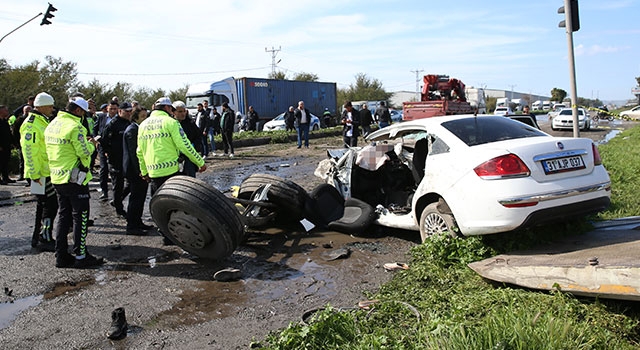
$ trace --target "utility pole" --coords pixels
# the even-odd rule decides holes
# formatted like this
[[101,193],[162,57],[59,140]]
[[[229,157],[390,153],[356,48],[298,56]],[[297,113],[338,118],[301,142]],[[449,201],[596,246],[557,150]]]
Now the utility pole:
[[511,94],[510,99],[513,100],[514,88],[518,85],[513,84],[515,85],[508,85],[511,89]]
[[275,59],[278,52],[282,50],[281,49],[280,45],[278,49],[275,49],[272,45],[272,49],[270,50],[265,47],[265,52],[267,52],[271,53],[272,59],[272,65],[271,63],[272,69],[272,75],[275,75],[275,68],[277,63],[276,63]]
[[421,101],[420,86],[420,78],[419,74],[425,70],[420,70],[416,69],[409,72],[415,73],[416,77],[416,101]]
[[578,0],[564,0],[564,6],[558,9],[558,14],[565,14],[565,19],[559,23],[559,28],[565,28],[567,36],[568,56],[571,94],[571,103],[573,122],[573,137],[580,137],[577,101],[577,93],[575,67],[575,63],[573,37],[573,32],[580,30],[579,15]]

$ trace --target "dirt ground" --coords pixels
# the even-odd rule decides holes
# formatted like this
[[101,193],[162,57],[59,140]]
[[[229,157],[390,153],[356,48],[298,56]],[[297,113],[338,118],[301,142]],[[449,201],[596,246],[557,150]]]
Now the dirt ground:
[[[8,186],[15,197],[0,202],[0,287],[6,291],[0,294],[0,348],[164,348],[168,349],[197,348],[231,349],[248,347],[253,340],[261,340],[269,332],[299,321],[305,311],[330,304],[341,307],[353,307],[393,275],[381,266],[388,262],[406,262],[408,249],[417,243],[420,234],[408,232],[392,232],[375,226],[363,238],[315,229],[306,233],[301,225],[269,228],[262,231],[253,231],[246,242],[230,257],[220,262],[203,261],[174,246],[163,246],[161,237],[154,233],[144,237],[124,235],[126,220],[116,217],[114,208],[98,200],[97,182],[92,182],[91,218],[95,220],[87,239],[91,254],[105,257],[108,263],[96,270],[56,269],[53,253],[40,252],[30,247],[30,238],[33,226],[35,203],[22,182]],[[326,149],[339,146],[340,137],[311,140],[310,149],[297,149],[294,144],[262,146],[237,149],[235,158],[213,157],[207,161],[209,168],[197,177],[226,193],[250,174],[262,172],[290,179],[309,191],[323,181],[312,174],[318,161],[326,158]],[[111,310],[124,306],[130,327],[128,336],[122,341],[110,341],[105,337],[111,321]],[[226,266],[242,270],[242,279],[234,282],[217,282],[212,275]],[[325,255],[338,248],[350,248],[349,258],[327,261]],[[152,222],[147,209],[144,220]]]
[[[305,311],[331,304],[338,307],[351,307],[366,299],[394,275],[381,267],[386,262],[407,262],[409,249],[419,242],[419,233],[372,227],[362,238],[316,229],[306,233],[302,226],[275,227],[253,232],[231,257],[219,262],[204,261],[173,246],[163,246],[161,237],[155,233],[142,237],[124,235],[126,221],[116,217],[114,208],[98,200],[97,182],[92,182],[91,217],[95,222],[86,241],[92,254],[105,257],[108,263],[96,270],[56,269],[53,253],[40,252],[29,246],[34,217],[35,203],[22,182],[0,188],[0,289],[0,349],[96,348],[104,349],[149,348],[181,349],[186,348],[236,349],[249,347],[253,340],[259,341],[269,332],[299,321]],[[326,149],[340,147],[340,137],[311,140],[310,149],[296,149],[295,144],[259,146],[237,149],[235,158],[214,157],[207,160],[209,168],[197,177],[226,193],[252,173],[267,173],[292,180],[309,191],[322,182],[312,174],[318,162],[326,157]],[[111,321],[111,310],[124,306],[130,327],[127,338],[120,341],[110,341],[105,337]],[[634,125],[614,121],[582,135],[602,141],[620,129]],[[226,267],[234,267],[242,270],[242,279],[234,282],[218,282],[213,279],[214,272]],[[338,248],[348,248],[352,253],[346,258],[327,262],[326,254]],[[541,127],[548,132],[548,123],[541,121]],[[145,208],[145,221],[151,223],[150,216]],[[554,133],[571,137],[571,131]]]

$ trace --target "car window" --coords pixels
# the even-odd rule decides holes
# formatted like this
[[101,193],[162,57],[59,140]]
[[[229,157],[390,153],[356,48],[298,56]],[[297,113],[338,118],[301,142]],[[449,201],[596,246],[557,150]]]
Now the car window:
[[[560,115],[572,115],[572,109],[563,109],[560,113]],[[579,109],[578,112],[579,115],[584,115],[584,110]]]
[[483,116],[481,117],[467,118],[448,121],[441,124],[441,125],[469,146],[477,145],[506,140],[540,136],[547,136],[542,132],[528,125],[502,117],[493,117]]

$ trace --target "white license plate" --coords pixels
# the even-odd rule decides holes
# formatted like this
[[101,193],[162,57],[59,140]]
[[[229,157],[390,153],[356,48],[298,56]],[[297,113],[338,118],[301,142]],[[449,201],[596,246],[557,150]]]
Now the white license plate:
[[585,168],[584,162],[581,156],[574,156],[570,157],[567,157],[548,160],[541,161],[544,169],[545,174],[550,174],[581,169]]

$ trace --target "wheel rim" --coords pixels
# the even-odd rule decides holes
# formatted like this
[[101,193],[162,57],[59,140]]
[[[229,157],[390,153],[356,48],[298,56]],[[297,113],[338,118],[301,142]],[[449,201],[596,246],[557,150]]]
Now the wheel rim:
[[442,216],[435,213],[430,213],[425,217],[424,226],[424,230],[428,237],[432,235],[450,231],[448,230],[447,224],[445,220]]
[[177,210],[171,213],[167,224],[169,233],[177,242],[186,247],[197,249],[202,249],[213,242],[213,235],[201,220],[184,211]]

